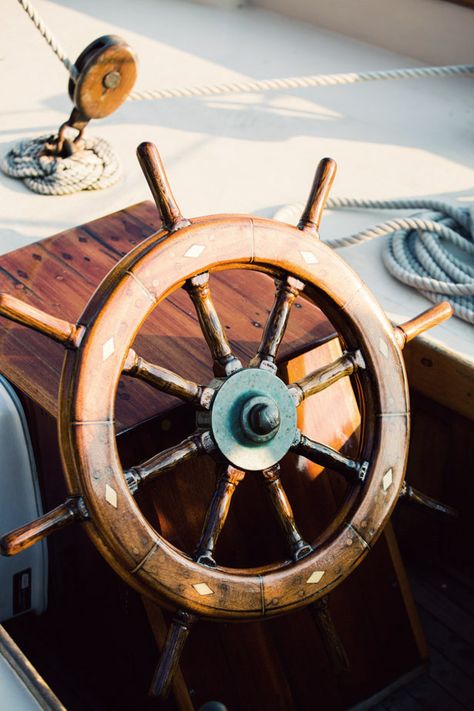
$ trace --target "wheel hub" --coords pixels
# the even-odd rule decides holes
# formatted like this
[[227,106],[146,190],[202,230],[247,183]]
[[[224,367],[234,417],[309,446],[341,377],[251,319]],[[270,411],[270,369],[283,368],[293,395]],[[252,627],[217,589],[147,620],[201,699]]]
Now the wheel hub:
[[244,433],[254,441],[259,442],[267,441],[273,438],[276,434],[280,426],[281,421],[279,409],[277,404],[273,398],[265,396],[254,396],[247,400],[242,408],[240,416],[240,422]]
[[248,471],[256,471],[273,466],[287,453],[296,435],[296,408],[286,386],[278,377],[267,371],[256,368],[246,368],[232,375],[225,381],[216,394],[211,411],[211,429],[216,443],[220,451],[233,466]]

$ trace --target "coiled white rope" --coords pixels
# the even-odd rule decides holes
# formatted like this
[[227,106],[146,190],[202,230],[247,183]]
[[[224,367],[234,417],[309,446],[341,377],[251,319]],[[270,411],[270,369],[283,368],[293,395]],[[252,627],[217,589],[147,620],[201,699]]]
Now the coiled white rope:
[[[428,211],[411,217],[393,219],[343,238],[324,240],[329,247],[338,248],[358,245],[378,237],[389,235],[383,254],[384,265],[393,276],[403,283],[415,288],[428,299],[436,303],[448,298],[457,316],[474,325],[474,214],[469,209],[457,207],[443,201],[426,199],[390,200],[373,200],[346,198],[330,198],[327,203],[328,209],[354,208],[391,210],[420,209]],[[285,222],[296,223],[304,209],[302,203],[283,207],[274,215],[275,219]]]
[[[10,177],[21,179],[30,190],[45,195],[66,195],[85,190],[95,190],[108,188],[117,182],[121,175],[121,166],[117,155],[106,140],[95,137],[83,138],[81,149],[68,157],[63,157],[45,154],[44,150],[47,144],[54,144],[58,137],[48,135],[28,140],[24,140],[13,146],[0,161],[0,169]],[[17,0],[54,53],[63,64],[73,79],[77,80],[79,73],[75,65],[68,57],[58,41],[29,0]]]
[[104,139],[89,137],[83,139],[83,148],[69,157],[62,158],[57,156],[44,154],[45,146],[54,142],[56,136],[46,135],[34,139],[22,141],[14,146],[0,161],[0,167],[3,172],[11,177],[21,179],[30,190],[45,195],[68,195],[83,190],[95,190],[108,188],[117,182],[121,175],[121,167],[117,156],[108,142]]

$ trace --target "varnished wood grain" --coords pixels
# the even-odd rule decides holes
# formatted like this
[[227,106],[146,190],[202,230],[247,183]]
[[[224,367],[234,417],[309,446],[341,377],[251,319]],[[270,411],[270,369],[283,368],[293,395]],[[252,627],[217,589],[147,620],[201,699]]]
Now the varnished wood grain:
[[[99,282],[119,259],[161,226],[153,203],[145,202],[0,257],[0,289],[58,318],[74,323]],[[137,336],[135,350],[147,361],[172,368],[176,373],[203,384],[212,377],[207,347],[186,293],[180,290],[159,306]],[[57,392],[64,354],[62,346],[50,341],[39,334],[0,318],[0,371],[18,388],[29,395],[54,417],[57,413]],[[273,284],[266,275],[251,274],[252,299],[248,300],[249,276],[242,272],[233,272],[231,281],[219,273],[211,277],[213,297],[234,351],[245,363],[257,352],[263,325],[272,303]],[[117,431],[122,431],[179,404],[174,398],[150,389],[147,384],[124,377],[119,384],[115,414]],[[333,335],[333,329],[316,308],[302,301],[299,309],[294,309],[281,350],[282,359],[325,341]]]
[[164,228],[170,231],[174,230],[189,224],[189,221],[182,216],[171,189],[159,154],[155,145],[149,142],[142,142],[137,149],[137,156],[151,191],[155,201],[159,216]]
[[406,344],[422,333],[445,321],[453,315],[454,311],[449,302],[444,301],[418,315],[414,318],[395,327],[395,335],[397,342],[402,349]]
[[288,323],[291,308],[304,286],[303,283],[289,276],[285,276],[282,280],[277,280],[276,289],[275,300],[264,327],[261,341],[256,355],[251,361],[251,366],[258,367],[263,360],[269,361],[271,363],[275,362],[280,345],[284,337]]
[[323,211],[336,173],[336,164],[334,160],[330,158],[323,158],[318,165],[308,199],[302,215],[298,224],[298,229],[307,231],[311,233],[317,234],[319,229]]
[[62,319],[53,316],[7,293],[0,293],[0,314],[5,317],[11,320],[41,333],[55,341],[60,343],[65,346],[78,347],[83,329]]
[[188,636],[196,619],[194,616],[184,611],[179,611],[173,618],[168,631],[159,662],[152,680],[150,688],[150,696],[166,698],[174,675],[178,667],[181,654]]
[[236,488],[245,476],[245,472],[238,470],[233,467],[225,465],[217,475],[216,487],[209,505],[204,522],[202,532],[194,556],[195,560],[200,563],[207,565],[215,566],[214,552],[218,539],[226,521],[230,508],[231,501]]
[[80,499],[71,497],[62,504],[30,523],[28,523],[12,531],[0,538],[0,551],[2,555],[13,556],[28,548],[49,535],[56,532],[69,525],[75,522],[86,519],[86,509]]
[[312,547],[304,541],[297,526],[292,508],[285,490],[281,481],[279,467],[277,466],[262,472],[263,480],[276,516],[284,535],[290,554],[294,560],[298,560],[312,552]]
[[167,369],[148,362],[140,356],[133,349],[129,349],[123,372],[130,376],[139,378],[156,387],[163,392],[176,396],[184,400],[200,404],[201,398],[204,388],[193,382]]
[[304,399],[313,395],[332,385],[340,379],[352,374],[360,367],[365,367],[361,354],[358,350],[356,353],[346,353],[340,356],[334,361],[326,366],[306,375],[302,378],[294,383],[290,384],[290,390],[297,405],[299,405]]
[[209,275],[206,271],[186,281],[185,288],[189,294],[194,305],[200,326],[211,353],[214,365],[214,372],[217,376],[224,375],[229,375],[242,367],[240,361],[233,355],[222,323],[212,299],[209,281]]

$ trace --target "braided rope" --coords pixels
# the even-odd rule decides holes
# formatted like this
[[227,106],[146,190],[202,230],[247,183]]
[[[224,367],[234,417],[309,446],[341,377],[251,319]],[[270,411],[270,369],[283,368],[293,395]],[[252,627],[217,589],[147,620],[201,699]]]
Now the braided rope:
[[252,80],[228,84],[222,84],[182,88],[135,91],[129,95],[128,100],[136,101],[143,100],[152,100],[188,97],[200,97],[242,93],[329,86],[350,84],[380,80],[391,80],[432,78],[444,76],[454,76],[474,73],[474,65],[448,65],[446,66],[422,67],[376,71],[304,76],[266,80]]
[[[460,208],[438,200],[370,200],[347,198],[330,198],[326,207],[333,209],[349,208],[378,209],[420,209],[429,211],[415,216],[390,220],[345,237],[325,240],[325,244],[336,249],[361,244],[376,238],[389,235],[382,255],[384,264],[388,271],[401,282],[420,291],[425,297],[436,303],[448,298],[457,316],[474,325],[474,215],[466,208]],[[277,220],[296,223],[305,207],[297,204],[281,208],[274,216]]]
[[42,36],[46,41],[58,58],[62,62],[73,79],[76,80],[78,76],[78,72],[74,64],[67,56],[65,52],[57,40],[46,25],[34,7],[29,0],[18,0],[18,1],[30,18]]
[[83,138],[83,149],[66,158],[43,154],[44,146],[55,141],[56,136],[46,135],[34,139],[22,141],[14,146],[0,161],[0,169],[10,177],[22,179],[30,190],[45,195],[65,195],[84,190],[95,190],[108,188],[117,182],[121,175],[121,167],[117,156],[108,142],[103,139],[91,137]]

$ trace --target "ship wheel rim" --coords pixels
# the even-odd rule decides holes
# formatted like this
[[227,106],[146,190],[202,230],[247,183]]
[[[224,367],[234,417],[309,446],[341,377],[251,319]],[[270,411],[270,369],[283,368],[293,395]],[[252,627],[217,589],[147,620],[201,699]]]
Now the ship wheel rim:
[[[115,267],[93,296],[79,322],[86,329],[80,348],[67,351],[61,384],[59,430],[64,468],[70,494],[83,496],[91,517],[85,527],[96,546],[116,571],[133,587],[158,602],[212,618],[255,618],[280,614],[312,602],[335,587],[361,562],[379,535],[397,501],[405,471],[409,430],[407,381],[402,357],[387,318],[359,277],[325,245],[293,227],[265,219],[243,216],[215,216],[194,221],[171,236],[165,231],[157,233],[136,248]],[[278,276],[285,272],[305,282],[305,293],[326,312],[346,342],[357,340],[369,367],[369,375],[357,379],[374,410],[371,414],[374,434],[368,445],[371,450],[371,464],[367,479],[356,496],[347,520],[333,527],[311,554],[296,562],[287,560],[282,567],[268,566],[256,569],[211,568],[195,562],[160,536],[145,519],[127,486],[115,443],[114,408],[117,386],[127,353],[141,324],[169,293],[197,274],[235,268],[252,269]],[[91,401],[90,378],[100,378],[105,404]],[[128,318],[117,321],[116,314],[125,298]],[[370,338],[363,336],[368,327]]]

